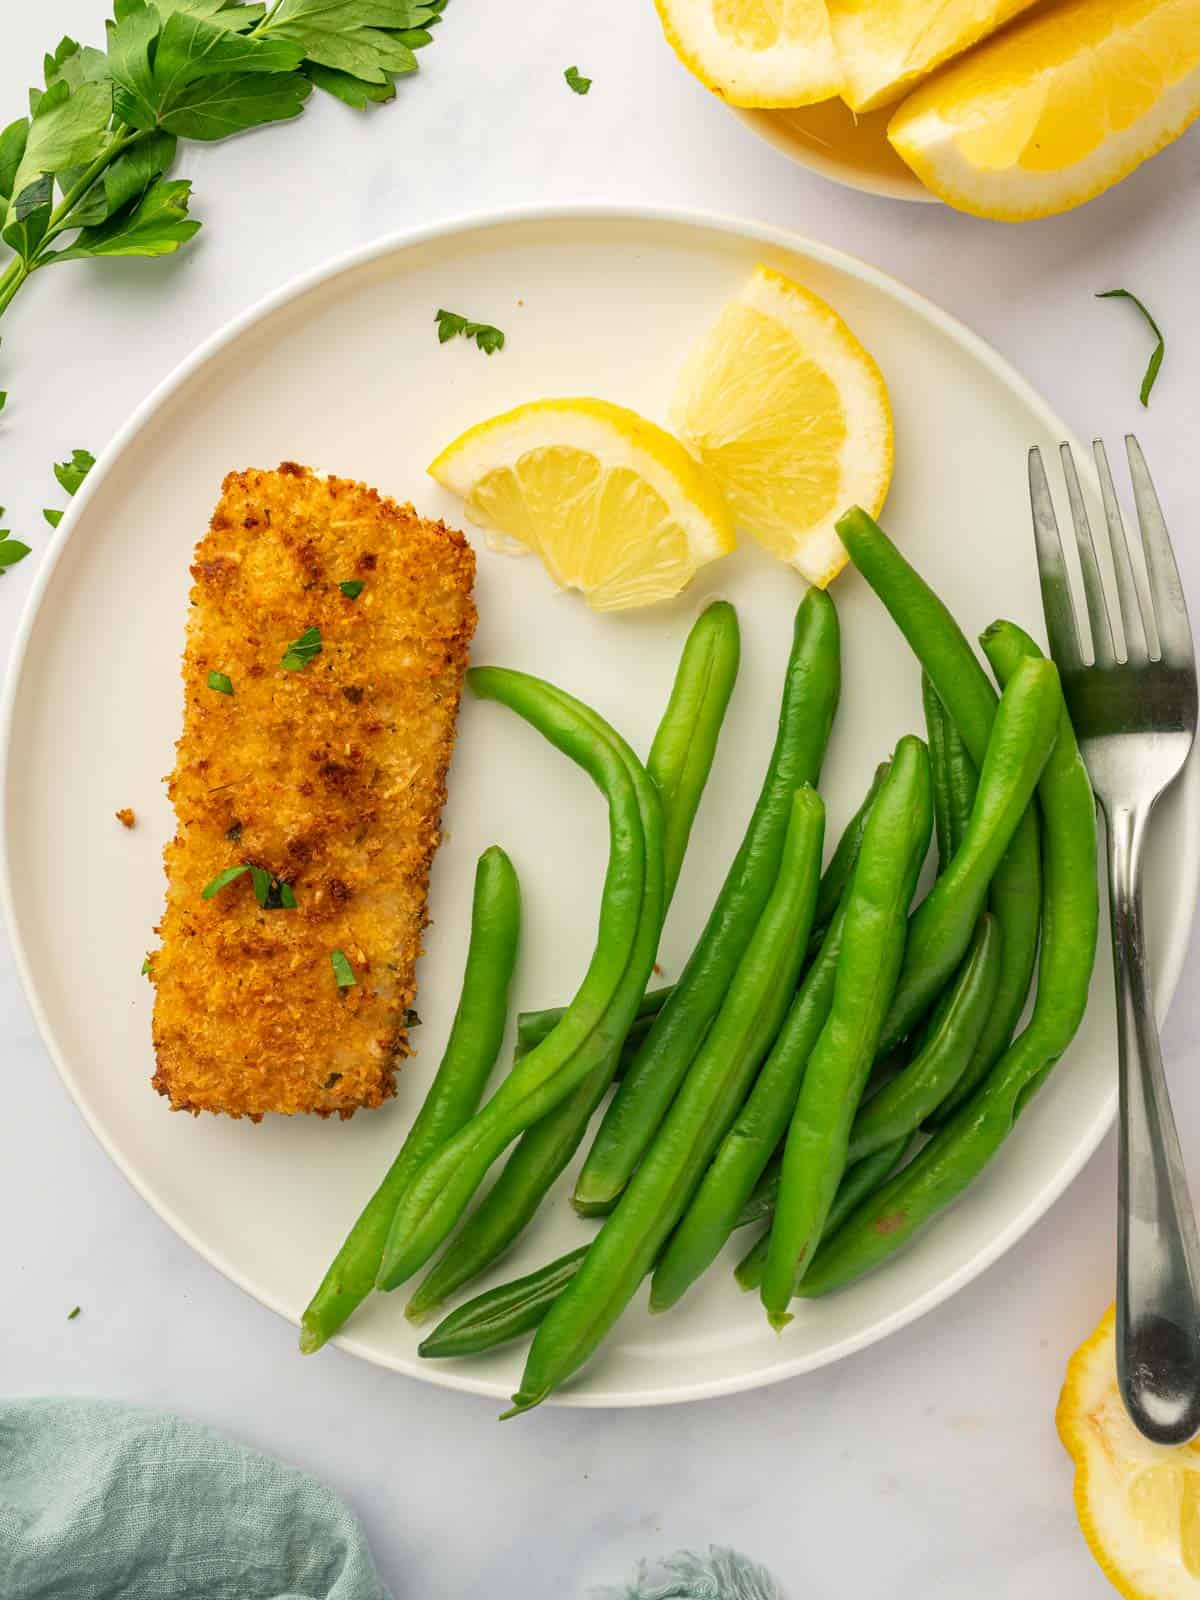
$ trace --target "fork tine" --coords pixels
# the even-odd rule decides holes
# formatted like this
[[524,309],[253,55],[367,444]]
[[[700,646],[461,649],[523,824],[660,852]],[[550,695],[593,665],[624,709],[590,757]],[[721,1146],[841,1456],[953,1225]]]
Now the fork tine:
[[1194,659],[1194,649],[1186,602],[1166,524],[1143,453],[1136,437],[1131,434],[1126,436],[1126,446],[1157,628],[1161,658],[1172,667],[1190,667]]
[[1071,598],[1061,538],[1040,448],[1034,445],[1029,452],[1028,463],[1030,493],[1037,560],[1047,634],[1053,659],[1063,672],[1080,670],[1083,665],[1073,603]]
[[1144,664],[1150,655],[1151,634],[1145,618],[1133,573],[1127,538],[1103,439],[1094,439],[1093,448],[1099,475],[1125,637],[1127,661],[1135,665]]
[[1098,667],[1107,668],[1116,665],[1116,655],[1107,601],[1098,563],[1094,539],[1070,445],[1064,442],[1059,448],[1076,536],[1086,601],[1091,627],[1094,664]]

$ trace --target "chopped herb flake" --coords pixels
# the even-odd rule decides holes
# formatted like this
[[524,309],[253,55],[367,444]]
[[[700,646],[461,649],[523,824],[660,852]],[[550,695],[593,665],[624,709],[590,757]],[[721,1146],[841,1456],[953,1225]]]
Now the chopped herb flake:
[[490,356],[505,346],[505,334],[495,326],[471,321],[460,315],[440,308],[435,315],[438,328],[439,343],[445,343],[458,335],[475,341],[479,349]]
[[64,513],[61,509],[53,508],[43,508],[43,516],[46,522],[53,528],[57,528],[61,521]]
[[236,879],[251,870],[248,864],[242,863],[225,869],[214,877],[202,890],[202,898],[208,900],[213,898]]
[[208,687],[217,692],[232,696],[234,691],[231,678],[224,673],[216,671],[210,671],[207,679]]
[[411,1028],[421,1026],[422,1020],[416,1009],[409,1008],[404,1012],[403,1025],[407,1028]]
[[323,649],[319,627],[311,626],[304,630],[300,637],[289,644],[280,664],[283,669],[289,671],[303,670]]
[[567,68],[564,74],[565,81],[572,90],[579,95],[587,95],[593,80],[581,75],[577,66],[573,66]]
[[73,496],[81,486],[95,462],[94,456],[85,449],[75,449],[69,459],[60,463],[55,463],[53,469],[55,477],[61,486],[68,494]]
[[331,962],[336,982],[339,988],[343,989],[357,985],[357,981],[352,966],[345,954],[339,949],[334,949],[331,953]]
[[278,889],[280,907],[287,909],[296,909],[297,903],[292,886],[286,882],[281,882]]
[[77,1305],[67,1314],[67,1320],[74,1320],[81,1314],[81,1307]]
[[147,976],[151,974],[151,963],[148,957],[143,960],[140,971],[140,975]]
[[363,580],[349,580],[340,582],[338,586],[343,595],[352,600],[357,598],[361,593],[365,585]]
[[249,869],[252,881],[253,891],[260,906],[266,909],[269,903],[272,884],[271,874],[261,867],[254,865],[250,865]]
[[1097,294],[1096,298],[1122,298],[1130,300],[1145,320],[1157,341],[1151,355],[1142,380],[1139,397],[1143,407],[1148,407],[1150,395],[1158,376],[1165,354],[1165,339],[1154,318],[1141,300],[1127,289],[1114,289]]

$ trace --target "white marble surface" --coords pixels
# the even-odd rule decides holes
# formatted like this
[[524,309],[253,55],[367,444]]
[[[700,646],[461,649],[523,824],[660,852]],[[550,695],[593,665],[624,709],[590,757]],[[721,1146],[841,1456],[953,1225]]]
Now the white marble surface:
[[[1111,1592],[1084,1550],[1071,1509],[1069,1468],[1054,1435],[1053,1410],[1065,1358],[1111,1297],[1114,1178],[1111,1140],[1047,1217],[995,1268],[923,1322],[843,1365],[762,1393],[668,1410],[605,1414],[553,1411],[498,1429],[492,1404],[389,1376],[333,1352],[307,1363],[294,1358],[294,1332],[204,1265],[135,1196],[89,1135],[48,1063],[0,943],[0,1035],[7,1092],[0,1127],[0,1206],[6,1219],[0,1370],[9,1393],[88,1392],[179,1409],[324,1476],[365,1520],[384,1576],[397,1596],[567,1597],[624,1576],[639,1555],[713,1541],[735,1544],[775,1568],[790,1593],[886,1600],[898,1592],[997,1600],[1034,1593],[1081,1600]],[[0,491],[13,530],[44,546],[40,507],[62,503],[49,464],[78,444],[98,451],[136,402],[203,338],[272,287],[334,252],[408,224],[505,204],[596,199],[695,206],[783,223],[866,257],[958,314],[1018,365],[1081,434],[1139,429],[1171,513],[1193,606],[1200,614],[1200,492],[1197,488],[1200,232],[1200,134],[1194,133],[1109,196],[1075,215],[1014,229],[846,192],[798,171],[752,136],[682,72],[662,43],[649,0],[623,0],[600,10],[532,0],[517,8],[454,0],[438,41],[395,105],[366,117],[317,99],[298,124],[183,156],[206,231],[175,261],[72,266],[36,279],[5,323],[0,383],[12,396],[0,432]],[[53,0],[6,18],[0,68],[0,122],[12,117],[59,32],[94,38],[103,12],[99,0]],[[1192,1070],[1200,1035],[1200,949],[1194,949],[1165,1036],[1185,1150],[1200,1147],[1200,1090]],[[1129,308],[1091,299],[1113,285],[1139,291],[1155,310],[1171,342],[1150,412],[1136,405],[1147,337]],[[6,652],[39,559],[37,552],[0,585],[0,639]],[[595,81],[586,100],[567,91],[561,73],[573,61]]]

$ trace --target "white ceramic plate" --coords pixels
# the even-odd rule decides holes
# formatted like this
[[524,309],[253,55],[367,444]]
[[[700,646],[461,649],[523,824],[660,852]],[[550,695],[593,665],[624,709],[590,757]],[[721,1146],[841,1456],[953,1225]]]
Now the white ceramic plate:
[[[764,227],[688,216],[583,210],[456,222],[380,243],[286,289],[208,343],[143,406],[106,453],[60,528],[21,631],[5,716],[5,898],[23,976],[52,1056],[97,1136],[146,1200],[212,1264],[292,1321],[402,1138],[437,1061],[460,982],[474,860],[490,841],[503,842],[521,872],[527,923],[516,998],[523,1007],[567,999],[590,951],[606,836],[600,801],[577,771],[497,705],[464,704],[420,981],[421,1047],[390,1107],[346,1123],[269,1119],[263,1125],[173,1115],[149,1086],[151,989],[138,971],[162,902],[160,849],[173,827],[161,784],[180,722],[179,664],[192,553],[227,469],[293,458],[358,478],[454,519],[459,509],[424,476],[424,464],[465,424],[532,396],[593,392],[662,418],[683,352],[760,258],[796,275],[843,311],[890,378],[897,416],[897,474],[885,521],[974,633],[1002,612],[1038,624],[1024,475],[1026,447],[1053,444],[1065,431],[1029,387],[968,331],[892,280],[834,251]],[[782,1338],[719,1266],[670,1317],[649,1321],[640,1298],[565,1402],[599,1406],[672,1402],[753,1387],[833,1361],[909,1322],[971,1279],[1024,1232],[1074,1175],[1109,1125],[1114,1101],[1111,983],[1102,953],[1089,1020],[1077,1044],[982,1182],[914,1248],[845,1294],[803,1308]],[[544,673],[592,702],[645,750],[691,618],[718,592],[735,601],[743,626],[743,669],[662,948],[666,975],[677,974],[743,829],[767,755],[800,580],[752,547],[710,569],[675,606],[602,619],[551,587],[539,564],[490,554],[480,541],[476,657]],[[851,571],[835,585],[844,631],[844,694],[823,784],[835,833],[898,735],[921,725],[917,669],[877,602]],[[1178,975],[1197,882],[1195,770],[1161,810],[1151,865],[1151,928],[1164,1002]],[[521,1351],[466,1364],[420,1363],[399,1296],[376,1298],[353,1323],[346,1348],[396,1371],[501,1397],[515,1386]],[[531,1269],[587,1236],[562,1186],[497,1277]],[[443,306],[502,326],[509,344],[490,360],[464,341],[438,346],[433,313]],[[113,819],[128,804],[140,815],[131,833]]]

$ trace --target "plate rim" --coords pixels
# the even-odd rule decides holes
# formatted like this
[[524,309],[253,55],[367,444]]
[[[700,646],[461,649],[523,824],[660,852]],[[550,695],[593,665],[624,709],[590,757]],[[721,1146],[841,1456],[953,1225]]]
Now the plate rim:
[[[904,282],[847,252],[790,229],[733,214],[645,203],[578,202],[511,206],[455,214],[387,234],[341,252],[268,292],[210,334],[149,391],[106,445],[50,541],[19,618],[0,704],[0,902],[17,972],[44,1048],[91,1133],[137,1194],[203,1260],[261,1304],[297,1327],[298,1318],[198,1236],[123,1158],[85,1104],[39,995],[16,912],[9,801],[12,734],[32,634],[53,576],[91,500],[119,459],[160,408],[209,362],[275,312],[342,275],[386,257],[459,235],[533,224],[606,223],[713,232],[814,259],[876,289],[926,321],[984,366],[1035,414],[1051,434],[1079,447],[1075,437],[1031,383],[978,333]],[[551,1397],[550,1404],[569,1408],[612,1409],[682,1403],[760,1389],[839,1361],[918,1320],[975,1279],[1012,1247],[1062,1194],[1094,1152],[1113,1122],[1116,1105],[1116,1078],[1090,1127],[1080,1131],[1070,1158],[987,1245],[932,1288],[821,1353],[796,1356],[772,1369],[660,1390],[596,1393],[583,1384]],[[463,1371],[383,1358],[350,1335],[331,1342],[374,1365],[440,1387],[504,1399],[506,1387]],[[1185,937],[1157,957],[1158,1013],[1163,1014],[1177,986],[1189,943]],[[1200,853],[1193,850],[1184,892],[1193,905],[1200,885]]]

